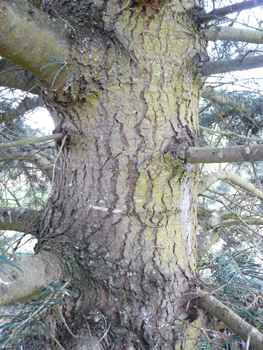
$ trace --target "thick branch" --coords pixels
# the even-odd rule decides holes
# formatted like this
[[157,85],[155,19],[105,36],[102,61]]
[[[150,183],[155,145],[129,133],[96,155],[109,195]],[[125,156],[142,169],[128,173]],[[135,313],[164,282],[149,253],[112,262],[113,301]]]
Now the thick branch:
[[217,163],[240,162],[250,162],[259,161],[263,160],[263,145],[253,144],[242,146],[237,146],[221,148],[201,148],[189,147],[186,151],[186,161],[190,163]]
[[25,232],[35,236],[37,235],[39,222],[40,218],[42,214],[42,211],[37,211],[32,209],[19,207],[20,208],[16,208],[9,207],[5,208],[0,208],[0,230],[10,230],[20,232]]
[[199,17],[199,21],[200,23],[204,23],[208,22],[212,20],[216,20],[220,19],[226,15],[245,10],[250,9],[261,6],[263,5],[263,0],[249,0],[251,1],[246,1],[234,4],[224,7],[216,9],[210,12]]
[[203,76],[208,76],[213,74],[217,74],[229,72],[234,71],[239,71],[257,68],[259,68],[263,66],[263,58],[262,54],[257,56],[251,57],[245,57],[242,61],[242,57],[241,59],[226,60],[218,61],[206,62],[200,71]]
[[245,104],[232,97],[225,94],[218,93],[215,91],[209,86],[203,89],[202,93],[202,97],[207,99],[211,101],[224,106],[225,105],[229,105],[233,107],[239,111],[244,114],[253,113],[254,111],[249,107]]
[[201,194],[206,191],[209,187],[218,181],[222,180],[223,181],[228,181],[238,186],[253,195],[259,198],[263,199],[263,193],[259,190],[252,184],[248,182],[242,178],[234,174],[234,173],[223,170],[220,171],[216,172],[215,172],[203,177],[200,181],[199,186],[199,194]]
[[23,91],[28,91],[34,94],[38,95],[39,93],[38,83],[38,79],[33,75],[25,70],[4,59],[0,59],[0,86],[5,87],[13,88],[15,89],[19,89]]
[[200,298],[199,305],[208,312],[220,320],[229,327],[232,331],[238,335],[246,342],[250,337],[250,345],[256,350],[263,350],[263,334],[259,332],[256,328],[252,326],[227,307],[213,296],[203,291],[198,292]]
[[28,152],[14,153],[10,153],[4,154],[0,156],[0,161],[13,160],[18,160],[27,162],[32,163],[47,176],[52,179],[53,163],[51,162],[38,151],[32,150],[34,151]]
[[[70,54],[73,52],[69,50],[70,45],[69,38],[71,32],[65,28],[65,22],[59,19],[54,20],[24,0],[21,7],[21,0],[1,0],[0,5],[0,55],[30,72],[40,79],[43,80],[50,86],[55,73],[58,69],[57,65],[52,65],[43,70],[39,70],[48,62],[47,57],[52,55],[70,61]],[[57,84],[65,79],[67,70],[63,69],[57,80]]]
[[21,300],[28,300],[38,293],[42,286],[50,283],[56,279],[64,277],[62,262],[54,255],[48,252],[41,252],[35,256],[15,262],[15,264],[23,270],[23,272],[15,268],[5,264],[1,264],[1,268],[7,273],[10,278],[6,277],[0,270],[0,306],[15,302]]
[[56,133],[56,134],[39,137],[36,138],[24,139],[16,141],[12,141],[4,143],[0,143],[0,149],[12,147],[23,146],[36,143],[53,140],[59,139],[63,137],[63,133]]
[[206,32],[206,38],[210,41],[215,41],[220,40],[231,41],[242,42],[251,43],[262,44],[263,42],[263,31],[252,30],[236,28],[227,26],[215,26],[208,28]]
[[0,113],[0,123],[2,123],[8,121],[13,120],[21,116],[27,112],[33,110],[38,107],[43,106],[43,102],[41,98],[37,96],[33,98],[26,97],[23,101],[22,100],[16,108],[9,111],[5,113]]

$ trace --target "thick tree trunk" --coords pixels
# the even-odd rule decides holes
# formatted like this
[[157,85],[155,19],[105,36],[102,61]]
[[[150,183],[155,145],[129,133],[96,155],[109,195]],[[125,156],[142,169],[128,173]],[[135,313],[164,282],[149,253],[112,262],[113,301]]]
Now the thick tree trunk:
[[[184,164],[179,158],[188,146],[196,146],[198,134],[198,105],[200,85],[195,74],[196,56],[204,49],[204,45],[188,12],[196,3],[192,1],[160,5],[156,2],[137,2],[123,10],[124,5],[114,1],[103,3],[103,10],[94,3],[91,11],[85,0],[77,10],[72,0],[72,8],[60,1],[44,1],[42,9],[54,15],[59,7],[61,16],[65,15],[72,16],[84,26],[84,31],[80,33],[82,46],[78,47],[78,61],[85,67],[89,74],[74,80],[74,90],[71,94],[70,86],[50,91],[43,89],[43,98],[56,123],[56,131],[64,133],[67,137],[58,160],[54,191],[45,211],[37,250],[50,250],[61,257],[73,279],[73,285],[81,294],[71,319],[79,326],[85,315],[92,326],[98,330],[110,326],[108,334],[116,349],[124,349],[125,343],[137,349],[192,349],[198,337],[194,328],[185,329],[185,325],[174,319],[186,312],[186,306],[194,287],[193,276],[196,272],[196,201],[198,186],[198,167],[193,164]],[[91,41],[87,21],[92,17],[97,24]],[[68,340],[64,340],[63,346],[68,349]],[[99,28],[102,19],[104,23],[104,29]],[[68,22],[73,21],[73,17],[67,17]]]

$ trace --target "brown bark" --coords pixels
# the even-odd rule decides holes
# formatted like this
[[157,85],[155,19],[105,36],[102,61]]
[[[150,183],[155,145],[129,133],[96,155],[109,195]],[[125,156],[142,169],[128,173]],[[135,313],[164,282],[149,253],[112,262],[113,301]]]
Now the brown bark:
[[[103,315],[111,326],[111,331],[115,335],[115,345],[118,350],[125,343],[134,343],[140,349],[153,348],[158,345],[165,349],[172,349],[176,346],[192,347],[196,339],[179,340],[182,325],[174,325],[175,315],[179,316],[184,310],[191,279],[196,270],[195,243],[197,180],[198,171],[195,165],[183,165],[177,155],[187,145],[195,145],[197,130],[198,87],[189,69],[188,58],[195,56],[199,43],[192,34],[195,30],[189,21],[175,20],[175,11],[182,5],[178,3],[174,9],[164,6],[158,8],[158,13],[149,5],[136,3],[135,11],[120,13],[120,5],[112,2],[107,5],[113,19],[118,12],[114,26],[115,43],[108,40],[100,47],[87,46],[85,40],[78,50],[86,53],[78,57],[89,72],[70,95],[70,88],[64,91],[49,92],[43,97],[56,122],[57,130],[69,135],[59,158],[53,195],[48,204],[43,219],[38,249],[51,249],[57,252],[67,264],[76,288],[81,292],[83,302],[81,310],[95,324],[93,312],[99,315],[98,328],[104,326]],[[184,44],[180,53],[174,44],[181,39],[178,31],[184,30]],[[50,11],[55,10],[61,2],[57,1]],[[94,58],[92,63],[88,62],[90,56]],[[123,38],[118,43],[120,32]],[[196,91],[189,97],[189,91]],[[108,53],[104,51],[108,44]]]
[[[135,2],[131,8],[122,9],[124,4],[113,0],[92,3],[82,0],[76,6],[74,1],[42,0],[41,12],[26,6],[20,14],[17,7],[18,0],[11,2],[3,0],[0,15],[0,24],[9,19],[8,26],[2,30],[0,54],[4,55],[45,81],[42,87],[43,99],[55,121],[57,133],[67,135],[64,146],[59,140],[57,145],[60,149],[53,193],[46,206],[40,226],[40,236],[36,251],[39,255],[46,251],[58,256],[72,279],[72,286],[78,293],[78,299],[73,308],[70,317],[79,336],[83,327],[83,314],[98,332],[105,330],[105,321],[110,327],[111,342],[117,350],[122,349],[125,345],[139,349],[192,349],[199,334],[190,327],[185,330],[182,323],[175,322],[175,318],[185,313],[190,291],[193,287],[192,276],[196,274],[196,207],[198,176],[198,166],[180,161],[186,148],[196,146],[198,131],[198,105],[201,86],[196,80],[196,73],[192,67],[196,57],[205,47],[203,36],[197,32],[195,22],[189,16],[189,10],[197,4],[191,1],[183,4],[178,0],[169,6],[155,2]],[[62,69],[54,88],[49,88],[57,70],[48,68],[45,77],[40,69],[46,63],[44,55],[56,55],[66,64],[75,62],[86,70],[72,66],[72,82]],[[19,36],[23,50],[29,50],[29,40],[10,29],[13,17],[19,21],[18,29],[30,34],[33,47],[30,54],[15,50],[11,35]],[[78,348],[74,340],[61,336],[62,345],[67,349]],[[73,31],[61,32],[65,25]],[[200,318],[192,321],[200,324]]]

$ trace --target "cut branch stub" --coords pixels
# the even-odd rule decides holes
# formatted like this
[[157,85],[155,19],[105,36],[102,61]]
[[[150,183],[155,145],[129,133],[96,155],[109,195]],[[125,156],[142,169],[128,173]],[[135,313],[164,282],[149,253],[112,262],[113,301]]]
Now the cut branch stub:
[[182,127],[177,131],[175,131],[176,136],[172,137],[170,144],[166,147],[166,152],[168,152],[176,159],[178,159],[182,161],[185,161],[186,157],[186,153],[189,148],[189,146],[195,146],[197,143],[197,137],[191,133],[187,126],[186,127]]

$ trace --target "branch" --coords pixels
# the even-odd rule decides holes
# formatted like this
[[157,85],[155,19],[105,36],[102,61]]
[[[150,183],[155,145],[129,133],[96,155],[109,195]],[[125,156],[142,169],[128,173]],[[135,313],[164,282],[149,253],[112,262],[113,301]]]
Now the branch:
[[9,230],[28,233],[32,235],[37,236],[39,221],[42,214],[42,210],[38,211],[32,209],[19,207],[20,208],[16,208],[7,207],[5,208],[0,208],[0,230]]
[[250,145],[237,146],[221,148],[204,148],[190,147],[186,150],[186,154],[185,158],[186,162],[193,163],[218,163],[241,162],[250,162],[259,161],[263,160],[263,145],[255,144],[248,144]]
[[199,305],[205,310],[220,320],[229,327],[232,331],[238,335],[246,342],[249,336],[250,338],[250,345],[256,350],[263,350],[263,334],[259,332],[256,328],[252,326],[227,307],[217,299],[211,295],[203,291],[199,291],[198,295],[200,298]]
[[15,89],[19,89],[23,91],[30,92],[34,94],[39,95],[38,80],[35,76],[10,62],[4,59],[0,59],[0,86],[5,87],[13,88]]
[[256,31],[258,30],[253,30],[243,29],[226,26],[214,26],[209,28],[208,28],[205,33],[206,37],[209,41],[216,41],[220,40],[231,41],[242,42],[251,43],[262,44],[263,42],[263,32],[262,30]]
[[59,139],[63,137],[63,133],[54,133],[56,134],[44,136],[36,138],[24,139],[16,141],[12,141],[4,143],[0,143],[0,149],[12,147],[23,146],[36,143],[53,140]]
[[[227,220],[229,221],[224,221],[219,223],[215,228],[224,227],[228,227],[236,225],[239,225],[243,223],[239,220]],[[246,224],[250,225],[261,226],[263,223],[263,219],[257,219],[251,218],[245,217],[247,218],[242,219]]]
[[217,74],[229,72],[234,71],[240,71],[250,69],[259,68],[263,66],[263,58],[262,54],[257,56],[251,57],[246,57],[243,59],[224,60],[220,61],[206,62],[200,70],[201,74],[204,76],[208,76],[213,74]]
[[263,5],[263,0],[249,0],[251,1],[246,1],[234,4],[214,10],[208,13],[201,16],[199,16],[199,22],[201,23],[205,23],[214,20],[222,19],[222,17],[226,16],[226,15],[245,10],[250,9],[261,6]]
[[203,177],[200,181],[199,185],[199,189],[198,193],[201,194],[206,191],[209,187],[218,181],[222,180],[223,181],[228,181],[238,186],[244,190],[257,197],[261,199],[263,199],[263,193],[259,190],[252,184],[248,182],[242,178],[234,174],[234,173],[223,170],[220,171],[216,172],[215,172]]
[[[67,29],[63,20],[57,18],[55,22],[47,15],[26,1],[14,0],[1,0],[0,5],[0,55],[30,72],[50,86],[55,74],[58,69],[57,65],[52,65],[43,70],[39,70],[48,62],[47,57],[53,55],[68,61],[72,53],[72,45],[69,40],[72,28]],[[65,68],[58,77],[56,81],[56,85],[64,81],[67,75]]]
[[197,257],[198,261],[205,255],[217,240],[219,237],[220,231],[217,229],[213,229],[220,223],[220,219],[221,219],[219,215],[216,211],[211,213],[207,211],[206,212],[206,213],[207,218],[205,227],[209,226],[207,227],[209,228],[203,228],[203,232],[200,233],[197,238]]
[[31,98],[27,97],[19,103],[19,104],[15,109],[11,109],[11,110],[5,113],[0,113],[0,123],[2,123],[8,121],[13,120],[21,116],[27,112],[33,110],[38,107],[43,106],[43,104],[42,99],[38,96]]
[[208,229],[210,230],[205,230],[201,233],[199,235],[197,238],[197,261],[198,261],[203,258],[205,254],[209,251],[212,246],[213,246],[220,236],[220,231],[218,230]]
[[0,161],[17,160],[23,161],[27,162],[32,163],[47,176],[52,179],[53,164],[54,163],[50,161],[45,157],[38,151],[33,150],[33,151],[28,152],[14,153],[10,153],[4,154],[0,156]]
[[64,274],[61,261],[54,255],[45,251],[26,259],[14,261],[16,265],[21,268],[23,272],[9,265],[1,264],[1,268],[7,273],[10,278],[6,277],[0,270],[0,306],[1,306],[21,300],[27,300],[37,295],[43,285],[50,283],[56,279],[64,277]]
[[224,94],[218,93],[210,86],[208,86],[202,89],[202,97],[216,103],[220,105],[229,105],[233,107],[242,113],[246,115],[250,113],[256,112],[254,111],[248,106],[246,104],[239,101],[235,98]]

